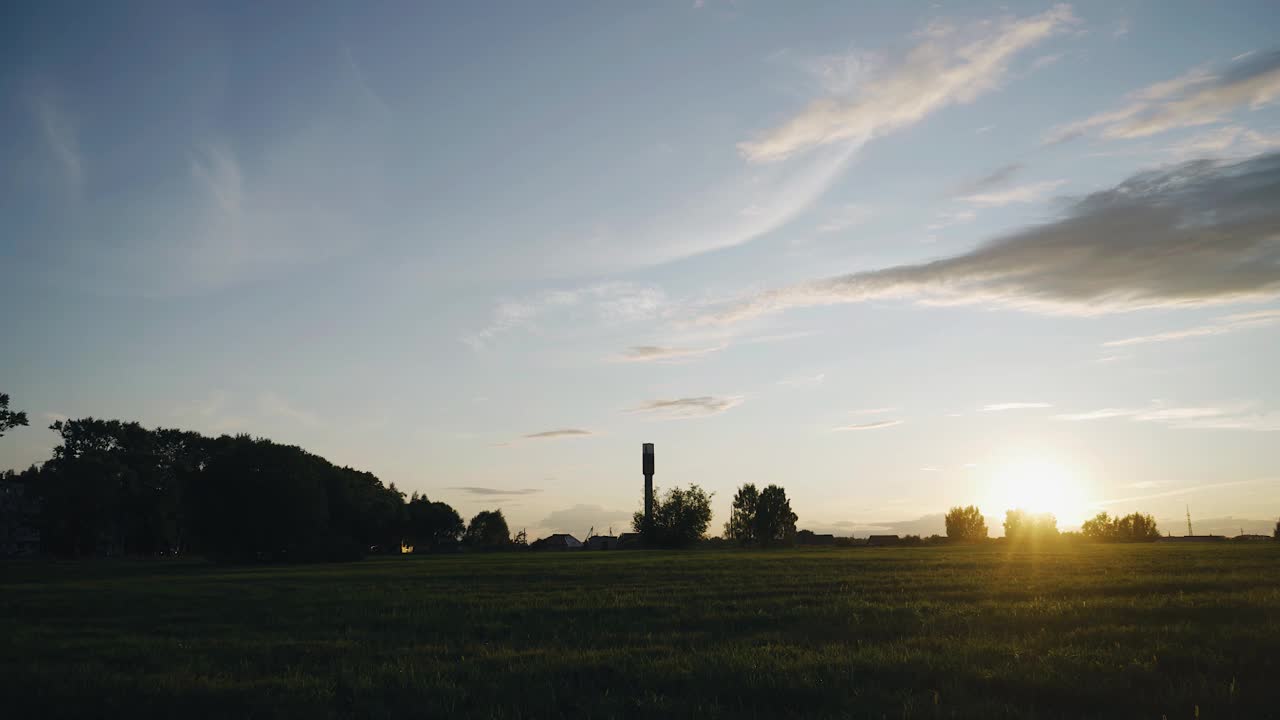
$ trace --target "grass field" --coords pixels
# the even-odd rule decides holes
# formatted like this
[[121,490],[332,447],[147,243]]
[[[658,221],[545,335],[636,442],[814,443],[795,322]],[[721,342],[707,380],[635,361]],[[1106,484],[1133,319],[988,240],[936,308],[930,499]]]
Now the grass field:
[[1280,546],[1089,546],[1041,552],[1009,552],[997,546],[750,552],[524,554],[390,558],[343,565],[224,567],[192,561],[0,564],[0,707],[5,717],[114,716],[628,717],[633,716],[1025,717],[1280,718]]

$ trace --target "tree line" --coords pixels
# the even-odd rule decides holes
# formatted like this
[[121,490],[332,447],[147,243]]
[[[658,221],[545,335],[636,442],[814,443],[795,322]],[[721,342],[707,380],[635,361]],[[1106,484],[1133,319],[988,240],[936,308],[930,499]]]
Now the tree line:
[[[1123,516],[1112,516],[1103,511],[1084,523],[1079,533],[1063,533],[1058,530],[1056,517],[1051,513],[1034,513],[1021,509],[1009,509],[1003,524],[1005,536],[1009,541],[1042,540],[1074,535],[1090,540],[1108,542],[1141,542],[1154,541],[1160,537],[1156,522],[1150,514],[1135,513]],[[951,507],[945,517],[947,539],[964,542],[982,541],[988,539],[988,530],[984,516],[976,506]]]
[[[523,532],[513,539],[501,510],[481,511],[467,524],[452,506],[415,493],[409,499],[392,483],[386,486],[372,473],[337,465],[300,448],[246,435],[212,437],[175,429],[148,429],[135,422],[87,418],[54,422],[50,427],[61,438],[49,461],[21,472],[5,471],[4,480],[22,483],[39,508],[37,521],[43,551],[57,556],[198,554],[225,559],[330,560],[354,559],[369,553],[400,553],[404,545],[428,551],[461,544],[478,549],[496,549],[524,542]],[[8,398],[0,395],[0,429],[26,424],[26,417],[8,412]]]

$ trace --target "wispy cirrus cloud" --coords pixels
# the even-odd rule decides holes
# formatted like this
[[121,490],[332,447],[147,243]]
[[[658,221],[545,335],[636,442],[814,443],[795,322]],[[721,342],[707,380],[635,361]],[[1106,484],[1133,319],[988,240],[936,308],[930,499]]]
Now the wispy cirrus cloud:
[[1062,186],[1067,181],[1059,179],[1032,183],[999,190],[991,189],[963,196],[964,200],[977,207],[1000,207],[1012,204],[1033,202],[1041,200],[1048,196],[1052,191]]
[[71,114],[67,112],[63,102],[51,92],[47,90],[35,95],[31,101],[33,111],[47,146],[60,167],[69,186],[73,189],[78,189],[83,182],[85,173],[79,145],[77,125]]
[[1280,308],[1253,312],[1228,315],[1217,319],[1210,323],[1182,329],[1148,335],[1125,338],[1104,342],[1102,346],[1113,347],[1165,342],[1235,333],[1247,330],[1270,326],[1280,323]]
[[665,400],[655,400],[647,401],[627,412],[647,414],[657,417],[676,419],[704,417],[719,414],[735,407],[743,402],[743,396],[714,397],[710,396],[700,396]]
[[788,309],[898,297],[927,304],[983,304],[1058,314],[1094,315],[1157,307],[1194,306],[1267,299],[1280,295],[1280,202],[1280,154],[1270,154],[1231,164],[1198,161],[1138,174],[1115,187],[1077,199],[1058,221],[1031,227],[991,241],[967,253],[928,262],[853,273],[764,291],[703,315],[701,323],[728,323]]
[[649,345],[641,345],[631,347],[613,359],[618,362],[664,362],[688,360],[705,356],[724,349],[724,345],[701,348],[685,348]]
[[522,439],[553,439],[589,436],[596,434],[589,430],[573,428],[566,428],[526,434],[522,436]]
[[580,322],[591,322],[614,325],[658,318],[671,308],[665,293],[661,288],[624,282],[607,282],[577,288],[544,290],[522,298],[501,301],[494,307],[489,324],[485,328],[463,335],[463,341],[476,349],[481,349],[500,336],[520,328],[536,327],[538,323],[558,315],[565,315]]
[[1167,149],[1175,158],[1188,159],[1207,157],[1245,157],[1280,148],[1280,134],[1263,132],[1238,125],[1230,125],[1211,129],[1175,143]]
[[517,489],[484,487],[480,486],[452,486],[444,489],[461,491],[471,495],[488,497],[497,496],[519,496],[536,494],[543,492],[541,489],[533,488],[521,488]]
[[738,144],[743,156],[754,162],[775,162],[816,147],[838,143],[860,143],[916,123],[933,112],[951,105],[970,102],[1000,85],[1014,56],[1075,22],[1070,6],[1060,4],[1043,13],[1020,19],[1005,19],[962,32],[950,26],[934,25],[918,34],[924,40],[895,65],[881,64],[886,67],[876,78],[856,81],[852,98],[829,97],[815,101],[790,120],[752,140]]
[[833,431],[859,431],[872,430],[886,428],[902,424],[906,421],[899,419],[887,420],[864,423],[839,426],[832,428]]
[[1204,68],[1197,68],[1181,76],[1154,84],[1130,95],[1127,105],[1079,121],[1051,129],[1044,140],[1048,143],[1060,142],[1094,132],[1104,139],[1127,139],[1144,137],[1178,128],[1210,124],[1220,120],[1239,108],[1259,109],[1280,100],[1280,51],[1272,51],[1264,54],[1242,56],[1217,73]]
[[1190,429],[1244,430],[1268,432],[1280,430],[1280,412],[1256,410],[1256,403],[1240,402],[1217,406],[1173,406],[1157,403],[1147,407],[1135,408],[1112,407],[1089,411],[1056,415],[1056,419],[1075,422],[1119,419],[1162,424],[1173,428]]
[[1008,402],[1004,403],[988,404],[978,408],[978,412],[996,412],[1027,409],[1039,409],[1052,407],[1052,404],[1041,402]]

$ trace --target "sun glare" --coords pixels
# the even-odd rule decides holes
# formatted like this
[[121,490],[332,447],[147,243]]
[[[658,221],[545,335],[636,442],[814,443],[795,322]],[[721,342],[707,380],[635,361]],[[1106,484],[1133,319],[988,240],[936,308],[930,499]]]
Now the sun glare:
[[1058,521],[1059,528],[1078,524],[1089,516],[1089,508],[1080,483],[1067,469],[1060,465],[1042,460],[1020,460],[1003,465],[992,477],[984,511],[989,514],[1003,516],[1005,510],[1019,508],[1038,513],[1048,512],[1054,514]]

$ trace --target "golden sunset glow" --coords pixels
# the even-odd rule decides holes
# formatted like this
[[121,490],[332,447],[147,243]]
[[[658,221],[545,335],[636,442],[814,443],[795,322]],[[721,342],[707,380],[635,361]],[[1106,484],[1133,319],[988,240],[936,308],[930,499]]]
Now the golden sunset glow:
[[983,508],[988,515],[1002,515],[1006,510],[1018,508],[1037,513],[1051,512],[1057,519],[1059,528],[1077,525],[1092,514],[1081,480],[1066,467],[1052,461],[1036,458],[1024,458],[1009,462],[999,467],[991,478]]

